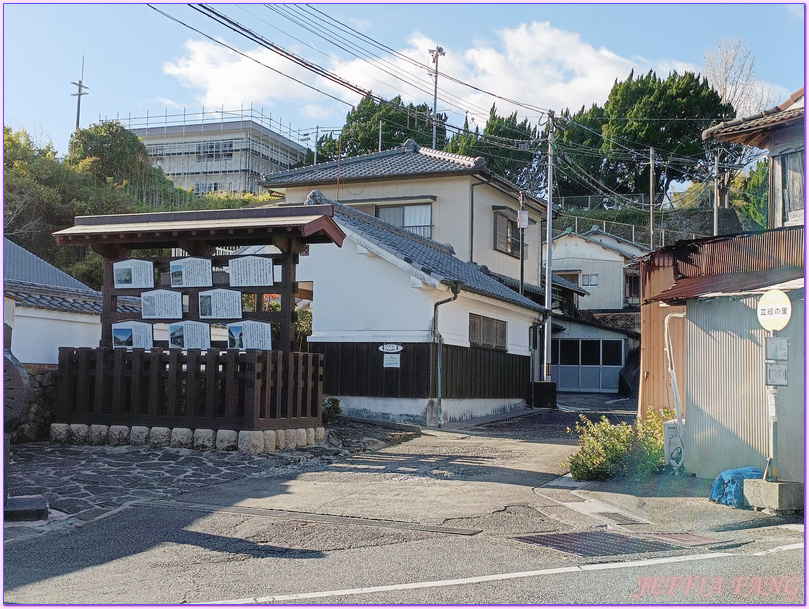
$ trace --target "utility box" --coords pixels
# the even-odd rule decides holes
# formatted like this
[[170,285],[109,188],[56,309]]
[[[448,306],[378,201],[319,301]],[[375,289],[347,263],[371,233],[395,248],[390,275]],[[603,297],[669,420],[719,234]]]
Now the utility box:
[[664,453],[664,464],[673,468],[679,468],[683,462],[683,446],[682,441],[677,432],[677,424],[675,420],[663,421]]

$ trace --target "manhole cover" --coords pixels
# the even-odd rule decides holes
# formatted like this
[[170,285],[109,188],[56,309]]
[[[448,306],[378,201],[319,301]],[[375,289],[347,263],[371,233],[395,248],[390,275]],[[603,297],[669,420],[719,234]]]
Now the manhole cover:
[[517,537],[511,538],[517,541],[547,547],[564,552],[584,556],[607,556],[611,555],[656,552],[677,549],[674,545],[660,541],[643,539],[615,533],[600,531],[586,531],[584,532],[556,533]]
[[684,547],[690,547],[720,543],[722,543],[722,540],[694,534],[690,533],[642,533],[641,536],[649,539],[678,545]]
[[638,520],[627,515],[621,513],[613,512],[597,512],[596,514],[603,517],[611,520],[620,525],[625,525],[648,524],[647,522]]

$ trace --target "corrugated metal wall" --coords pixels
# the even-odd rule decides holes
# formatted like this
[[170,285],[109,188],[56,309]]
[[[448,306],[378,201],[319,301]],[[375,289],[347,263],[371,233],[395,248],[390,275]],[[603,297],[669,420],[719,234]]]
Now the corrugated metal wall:
[[[723,297],[689,301],[686,322],[686,377],[685,469],[702,478],[713,478],[724,470],[746,466],[764,468],[769,451],[769,421],[766,398],[764,346],[765,331],[759,324],[756,314],[757,296],[741,298]],[[780,479],[803,479],[804,427],[803,373],[779,390],[779,460],[781,464]],[[780,332],[779,336],[789,336],[794,363],[790,367],[790,374],[803,360],[803,302],[794,310],[791,326]],[[800,343],[800,357],[796,351]]]
[[783,330],[776,332],[777,336],[789,337],[788,387],[779,387],[777,400],[778,416],[777,438],[778,442],[779,479],[783,480],[804,482],[805,472],[805,409],[806,405],[805,382],[805,301],[801,299],[792,299],[792,315],[789,323]]
[[[670,313],[686,311],[684,306],[662,306],[656,301],[641,306],[641,354],[638,411],[641,416],[645,415],[647,408],[651,407],[655,409],[666,408],[674,410],[674,402],[665,350],[664,329],[664,319]],[[659,251],[641,265],[642,287],[642,301],[653,297],[674,285],[674,254],[669,251]],[[671,324],[672,341],[674,350],[674,364],[680,390],[680,403],[685,406],[685,348],[684,320],[674,318]]]

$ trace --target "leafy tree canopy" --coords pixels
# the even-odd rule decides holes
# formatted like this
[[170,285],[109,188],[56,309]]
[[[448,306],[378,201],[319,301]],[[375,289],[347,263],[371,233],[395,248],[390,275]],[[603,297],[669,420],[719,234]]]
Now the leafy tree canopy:
[[516,112],[507,117],[497,115],[495,104],[490,110],[489,118],[481,136],[478,126],[474,132],[470,131],[468,121],[465,122],[463,131],[451,139],[447,146],[447,151],[468,156],[485,158],[488,166],[493,172],[514,182],[519,182],[527,166],[531,164],[534,154],[530,145],[537,137],[536,129],[531,126],[526,119],[519,121]]
[[[388,149],[402,145],[409,138],[424,146],[432,147],[432,120],[430,114],[430,107],[426,104],[404,106],[399,95],[388,102],[377,103],[370,95],[363,98],[357,106],[347,113],[345,125],[340,135],[326,134],[318,138],[318,162],[335,160],[339,157],[352,157],[379,151],[380,121],[382,136],[382,150]],[[436,147],[440,149],[444,147],[446,139],[445,115],[439,115],[436,131]]]

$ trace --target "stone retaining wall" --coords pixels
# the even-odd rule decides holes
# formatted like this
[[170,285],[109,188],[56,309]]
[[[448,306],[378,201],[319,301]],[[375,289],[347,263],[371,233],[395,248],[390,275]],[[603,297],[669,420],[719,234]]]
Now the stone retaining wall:
[[20,424],[11,434],[11,442],[15,444],[19,443],[40,441],[47,439],[49,427],[53,419],[54,406],[58,387],[58,366],[46,364],[23,364],[24,368],[28,374],[30,386],[29,407],[28,412]]
[[50,425],[50,439],[52,443],[63,444],[103,446],[146,445],[155,448],[182,448],[200,450],[237,451],[248,454],[261,454],[281,450],[291,450],[324,442],[326,438],[326,431],[324,427],[297,429],[257,431],[244,431],[176,428],[133,426],[117,426],[70,424],[59,424],[55,423]]

